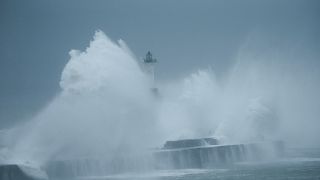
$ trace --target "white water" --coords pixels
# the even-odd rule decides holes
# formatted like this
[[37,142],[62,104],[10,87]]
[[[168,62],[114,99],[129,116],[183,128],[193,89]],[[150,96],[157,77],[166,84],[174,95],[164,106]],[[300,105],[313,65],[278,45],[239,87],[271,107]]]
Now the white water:
[[30,124],[30,128],[16,145],[14,149],[14,160],[27,160],[43,162],[55,156],[67,158],[94,156],[108,156],[112,157],[115,154],[130,152],[134,150],[146,149],[146,146],[153,142],[153,136],[156,132],[154,129],[154,118],[152,106],[153,98],[149,88],[147,78],[143,73],[135,60],[130,53],[123,41],[119,41],[119,44],[114,43],[99,30],[95,35],[88,48],[83,52],[75,50],[70,51],[71,58],[65,67],[62,73],[60,84],[62,91],[53,101],[38,114]]
[[265,139],[283,139],[289,142],[293,142],[297,140],[302,144],[315,143],[319,114],[316,110],[319,101],[311,100],[319,89],[317,71],[308,72],[309,66],[298,61],[287,62],[284,55],[275,56],[268,56],[266,51],[261,57],[251,52],[251,48],[240,51],[235,65],[227,76],[217,80],[213,70],[200,70],[179,81],[158,84],[161,96],[156,98],[150,90],[151,84],[132,53],[123,41],[113,42],[101,31],[97,31],[88,48],[83,52],[76,50],[69,51],[71,58],[63,70],[60,83],[61,93],[36,116],[24,129],[13,148],[9,161],[17,162],[34,161],[40,165],[54,158],[71,159],[77,157],[89,157],[96,156],[110,157],[139,153],[149,148],[159,146],[167,139],[188,138],[210,136],[216,136],[229,143],[248,142]]

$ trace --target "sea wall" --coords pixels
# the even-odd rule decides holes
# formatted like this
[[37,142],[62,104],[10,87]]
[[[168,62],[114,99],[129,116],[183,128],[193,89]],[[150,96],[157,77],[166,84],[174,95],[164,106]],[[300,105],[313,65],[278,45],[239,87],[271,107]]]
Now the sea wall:
[[245,144],[223,145],[212,145],[188,148],[167,149],[155,150],[150,154],[136,157],[132,156],[114,157],[113,159],[95,158],[86,158],[67,160],[56,160],[48,163],[45,168],[49,177],[59,178],[93,176],[99,176],[129,172],[140,172],[160,169],[161,170],[173,169],[204,168],[211,168],[228,165],[236,162],[249,161],[257,161],[272,158],[276,158],[281,157],[284,150],[284,144],[280,141],[272,141],[274,142],[269,142]]
[[283,142],[279,141],[270,142],[245,144],[223,145],[208,146],[202,147],[184,148],[171,150],[163,150],[155,152],[154,155],[157,169],[173,169],[196,168],[209,168],[223,166],[232,163],[236,162],[249,161],[256,161],[279,157],[283,156],[284,146]]

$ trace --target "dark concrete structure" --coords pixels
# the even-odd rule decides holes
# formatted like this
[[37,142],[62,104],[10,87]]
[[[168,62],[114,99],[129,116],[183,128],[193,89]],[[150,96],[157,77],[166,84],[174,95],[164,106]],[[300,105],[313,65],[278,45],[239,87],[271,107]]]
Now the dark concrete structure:
[[266,141],[254,143],[242,144],[229,144],[219,145],[217,140],[213,138],[202,138],[200,139],[189,139],[173,141],[167,141],[161,149],[154,150],[146,154],[138,156],[131,156],[113,157],[112,159],[94,158],[85,158],[69,160],[57,160],[49,162],[46,167],[46,171],[49,177],[60,178],[68,178],[90,176],[101,176],[129,172],[156,170],[202,168],[212,168],[230,165],[237,162],[266,160],[272,158],[276,158],[281,157],[284,150],[284,145],[282,141]]
[[168,141],[164,144],[163,149],[173,149],[182,148],[195,147],[199,146],[214,145],[218,145],[218,140],[213,138],[201,138],[197,139],[187,139],[171,141]]
[[[237,162],[248,161],[256,161],[268,159],[273,158],[277,158],[282,156],[284,151],[284,143],[281,141],[273,141],[269,142],[262,142],[246,144],[215,145],[199,146],[197,143],[193,142],[187,145],[195,144],[196,146],[192,147],[182,148],[166,148],[168,141],[163,149],[158,151],[154,153],[155,162],[158,169],[171,169],[204,168],[210,168],[222,166],[233,163]],[[189,141],[182,140],[181,143],[184,144]],[[180,147],[180,143],[176,143],[179,147]]]

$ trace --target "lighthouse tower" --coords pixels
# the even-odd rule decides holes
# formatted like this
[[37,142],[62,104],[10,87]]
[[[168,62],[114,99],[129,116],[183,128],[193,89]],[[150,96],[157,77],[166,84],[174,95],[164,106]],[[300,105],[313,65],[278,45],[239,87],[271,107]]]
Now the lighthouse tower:
[[144,67],[146,68],[144,68],[147,74],[149,75],[151,83],[151,87],[152,91],[157,91],[157,89],[155,83],[155,71],[154,73],[155,66],[156,62],[157,64],[157,59],[153,58],[151,53],[152,52],[148,51],[145,58],[144,59]]

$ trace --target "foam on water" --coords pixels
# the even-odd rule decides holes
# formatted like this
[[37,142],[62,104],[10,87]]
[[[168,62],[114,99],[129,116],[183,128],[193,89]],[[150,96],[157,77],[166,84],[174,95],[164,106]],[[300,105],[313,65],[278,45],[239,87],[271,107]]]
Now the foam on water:
[[[129,179],[143,179],[156,178],[175,177],[181,177],[186,175],[195,174],[207,173],[213,170],[203,169],[185,169],[181,170],[163,170],[153,171],[142,173],[125,173],[113,175],[105,176],[97,176],[85,177],[84,179]],[[220,171],[218,172],[227,171],[224,169],[216,169],[213,171]],[[81,179],[83,178],[78,178]]]

